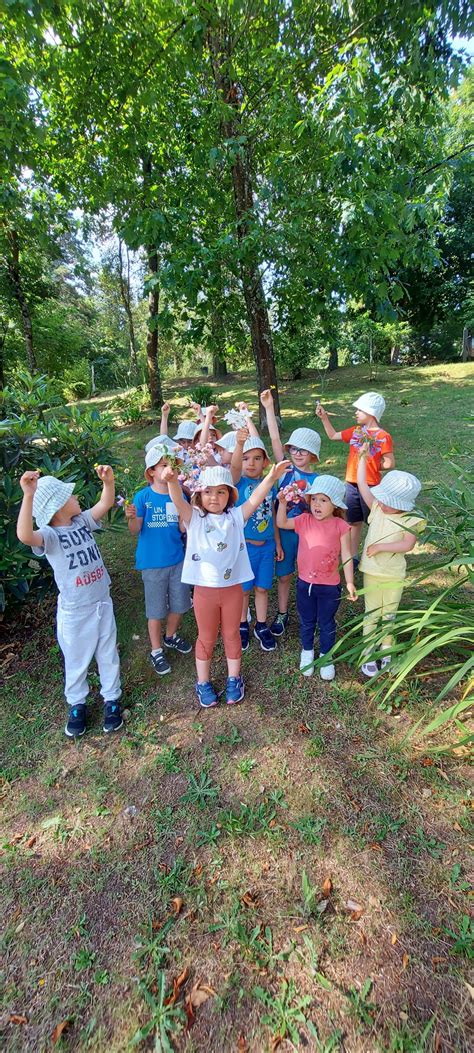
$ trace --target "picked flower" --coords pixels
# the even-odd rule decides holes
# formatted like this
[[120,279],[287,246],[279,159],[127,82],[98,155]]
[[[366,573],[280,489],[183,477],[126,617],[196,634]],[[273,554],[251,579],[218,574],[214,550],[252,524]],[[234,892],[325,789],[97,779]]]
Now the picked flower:
[[294,480],[278,492],[283,495],[287,503],[296,503],[300,502],[307,488],[307,482],[304,480]]
[[360,451],[363,447],[367,443],[369,455],[372,456],[381,451],[382,443],[380,439],[372,433],[364,426],[357,426],[354,430],[352,437],[349,444]]
[[191,455],[192,457],[193,465],[202,468],[208,466],[209,460],[214,454],[212,443],[207,443],[203,445],[197,442]]
[[116,502],[117,506],[121,508],[121,507],[126,506],[131,503],[123,496],[119,495],[116,499]]
[[253,415],[252,411],[231,409],[225,414],[223,418],[232,429],[237,431],[242,428],[248,427],[249,420]]

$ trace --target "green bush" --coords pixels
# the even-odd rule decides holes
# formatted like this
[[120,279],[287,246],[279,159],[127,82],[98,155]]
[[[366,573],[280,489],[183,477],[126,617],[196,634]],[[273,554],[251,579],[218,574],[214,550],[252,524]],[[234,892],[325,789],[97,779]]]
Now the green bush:
[[61,405],[63,401],[57,381],[51,380],[45,375],[38,376],[31,374],[27,369],[18,369],[10,375],[8,384],[0,394],[1,417],[21,417],[28,414],[35,418],[42,419],[53,407]]
[[[120,463],[114,452],[115,438],[112,419],[99,413],[97,409],[84,412],[75,407],[60,407],[61,417],[51,416],[46,420],[23,414],[2,420],[0,424],[1,451],[0,486],[0,529],[4,540],[0,557],[0,610],[4,609],[10,599],[23,600],[33,586],[51,586],[51,572],[46,560],[36,560],[29,549],[16,538],[16,523],[22,498],[19,480],[23,471],[39,469],[42,474],[51,474],[75,484],[75,491],[83,507],[88,507],[95,503],[101,485],[94,470],[94,463],[110,463],[115,469]],[[122,514],[112,512],[111,520]]]
[[139,424],[142,420],[145,411],[149,404],[149,394],[145,385],[134,389],[131,389],[124,394],[119,396],[110,403],[110,408],[118,417],[123,424]]
[[89,364],[87,360],[82,359],[64,371],[61,381],[63,397],[67,401],[77,401],[91,396],[91,376]]
[[197,385],[190,389],[188,393],[190,400],[202,406],[205,406],[213,404],[213,390],[209,385],[201,384],[202,385]]

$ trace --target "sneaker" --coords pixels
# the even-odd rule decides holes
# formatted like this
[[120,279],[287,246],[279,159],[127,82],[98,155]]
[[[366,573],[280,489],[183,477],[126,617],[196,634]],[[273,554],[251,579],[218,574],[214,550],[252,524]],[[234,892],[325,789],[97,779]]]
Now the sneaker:
[[360,559],[356,556],[352,558],[354,573],[358,572],[359,567]]
[[226,683],[226,703],[230,705],[240,702],[244,698],[245,690],[244,682],[242,676],[232,677],[228,676]]
[[150,661],[156,673],[161,676],[171,672],[171,667],[164,655],[163,650],[159,649],[155,654],[151,653],[150,656]]
[[170,637],[164,636],[163,642],[166,647],[174,650],[182,654],[189,654],[192,650],[192,645],[176,633]]
[[371,678],[377,675],[379,671],[378,667],[376,662],[369,662],[362,665],[361,670],[364,676]]
[[383,670],[390,666],[392,660],[390,655],[389,655],[382,657],[381,664],[381,670]]
[[105,733],[107,733],[119,730],[123,725],[123,721],[120,704],[116,701],[106,701],[104,704],[104,720],[103,729]]
[[65,732],[66,736],[73,738],[81,736],[85,733],[86,727],[86,704],[79,704],[74,706],[70,707],[67,723],[65,727]]
[[210,708],[217,705],[218,697],[212,684],[209,681],[201,683],[197,682],[195,686],[196,693],[201,707],[206,708]]
[[250,624],[251,624],[252,620],[252,613],[250,608],[249,606],[247,613],[247,623]]
[[319,674],[320,672],[320,678],[324,681],[332,681],[335,677],[336,673],[334,664],[328,664],[328,665],[320,667]]
[[314,661],[314,650],[306,650],[302,649],[300,657],[300,670],[304,676],[309,677],[313,675],[314,669],[312,664]]
[[247,651],[249,648],[249,626],[247,621],[240,624],[240,634],[242,649],[242,651]]
[[278,613],[271,626],[270,627],[270,631],[273,636],[276,637],[282,636],[286,629],[289,621],[289,617],[288,613],[283,613],[285,614]]
[[276,642],[272,633],[266,624],[261,628],[254,627],[254,636],[260,643],[261,649],[267,652],[276,650]]

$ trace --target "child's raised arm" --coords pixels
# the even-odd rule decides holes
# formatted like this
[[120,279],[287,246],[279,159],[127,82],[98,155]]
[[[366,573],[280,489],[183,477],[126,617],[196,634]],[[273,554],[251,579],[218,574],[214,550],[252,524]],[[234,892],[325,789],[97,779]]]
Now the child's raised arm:
[[285,455],[279,432],[278,426],[275,414],[273,397],[270,389],[266,389],[260,393],[260,400],[265,410],[271,443],[274,456],[277,462],[281,462]]
[[374,502],[374,498],[370,489],[367,484],[366,477],[366,462],[368,454],[368,444],[364,444],[359,453],[359,460],[357,474],[357,485],[360,493],[363,499],[369,508],[371,508]]
[[289,519],[287,515],[287,503],[285,494],[283,492],[279,492],[278,497],[278,506],[276,519],[277,527],[281,529],[295,530],[295,519]]
[[113,507],[115,499],[115,483],[113,470],[110,465],[96,465],[96,472],[103,485],[102,493],[98,501],[90,510],[93,519],[97,522]]
[[237,429],[236,436],[236,443],[231,460],[230,467],[233,483],[237,486],[242,476],[243,454],[243,447],[249,436],[249,430],[246,428]]
[[[255,437],[259,437],[259,433],[257,427],[253,421],[249,416],[247,423],[248,430],[250,436]],[[242,412],[248,412],[248,406],[246,402],[241,401],[236,403],[237,409]]]
[[280,479],[291,466],[291,462],[287,460],[283,460],[277,464],[271,466],[267,475],[260,483],[241,507],[244,520],[246,522],[259,506],[271,489],[274,483]]
[[177,510],[179,518],[186,526],[190,523],[192,516],[192,507],[184,498],[178,479],[176,472],[168,464],[163,471],[161,480],[167,484],[170,497]]
[[204,417],[204,421],[199,441],[201,446],[205,446],[209,441],[209,434],[213,416],[218,412],[218,405],[212,405],[207,407]]
[[37,547],[41,548],[43,545],[43,536],[40,531],[34,530],[32,508],[34,495],[36,491],[38,479],[40,474],[39,471],[27,471],[20,477],[20,485],[23,492],[23,498],[17,522],[16,531],[18,539],[24,544],[33,547]]
[[317,402],[315,412],[317,417],[322,421],[327,437],[331,440],[342,440],[342,433],[336,431],[330,421],[327,412],[319,402]]
[[162,406],[161,410],[160,431],[160,435],[168,435],[168,420],[171,407],[169,403],[165,402]]

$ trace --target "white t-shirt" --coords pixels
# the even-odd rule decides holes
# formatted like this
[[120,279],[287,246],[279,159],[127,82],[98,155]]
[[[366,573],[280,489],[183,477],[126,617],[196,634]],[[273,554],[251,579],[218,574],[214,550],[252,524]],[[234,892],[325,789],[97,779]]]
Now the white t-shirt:
[[187,543],[182,575],[182,581],[188,584],[212,587],[224,587],[251,581],[254,576],[252,571],[244,538],[244,521],[241,507],[234,507],[221,514],[211,514],[203,515],[201,510],[193,508],[192,517],[187,529]]

